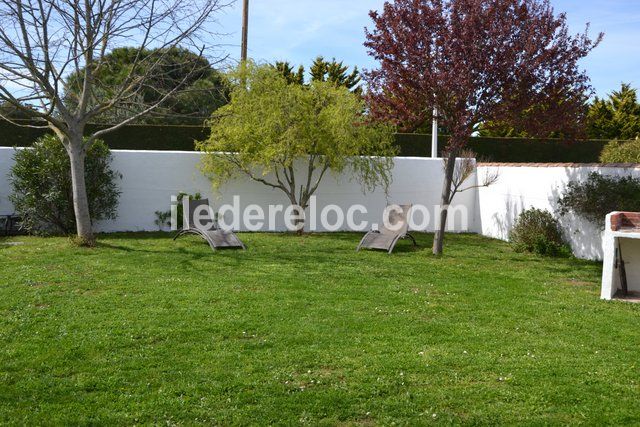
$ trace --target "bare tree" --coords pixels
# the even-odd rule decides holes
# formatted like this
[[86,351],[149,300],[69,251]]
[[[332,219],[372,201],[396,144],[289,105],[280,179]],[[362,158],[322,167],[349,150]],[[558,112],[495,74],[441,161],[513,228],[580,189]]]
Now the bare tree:
[[[447,206],[451,204],[456,194],[478,188],[488,187],[496,183],[499,178],[499,171],[487,171],[482,178],[478,177],[477,184],[467,186],[463,187],[464,183],[468,180],[477,169],[476,154],[471,150],[463,149],[460,154],[460,157],[452,160],[455,165],[453,175],[450,186],[450,192],[449,197],[445,199]],[[445,153],[443,159],[443,169],[445,172],[449,161],[449,154]]]
[[[217,12],[234,1],[227,0],[0,0],[0,102],[8,102],[32,118],[30,123],[14,123],[18,125],[51,129],[63,143],[70,158],[74,207],[78,238],[84,244],[92,244],[94,240],[85,184],[84,167],[86,151],[96,139],[127,124],[152,111],[181,90],[192,74],[200,72],[202,61],[194,60],[193,64],[182,64],[189,72],[151,103],[146,103],[141,95],[154,82],[169,76],[171,70],[164,67],[164,57],[179,47],[195,50],[198,54],[193,58],[201,59],[213,46],[205,47],[214,35],[208,28]],[[101,69],[110,66],[105,58],[113,49],[123,45],[137,45],[137,55],[131,64],[129,76],[115,85],[99,79]],[[112,108],[125,109],[132,112],[105,128],[90,134],[85,134],[85,125]],[[65,95],[70,75],[80,76],[79,96],[71,99]],[[0,119],[12,120],[0,112]]]

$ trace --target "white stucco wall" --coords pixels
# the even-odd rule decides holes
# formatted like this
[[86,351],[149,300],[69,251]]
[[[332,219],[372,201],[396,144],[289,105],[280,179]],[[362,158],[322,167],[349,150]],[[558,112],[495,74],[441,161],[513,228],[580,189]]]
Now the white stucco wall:
[[603,167],[595,165],[576,166],[552,165],[529,166],[497,165],[484,165],[480,164],[476,170],[480,181],[486,173],[498,173],[498,181],[492,186],[479,189],[476,210],[476,232],[499,239],[507,240],[509,232],[519,214],[524,210],[533,207],[550,211],[559,219],[564,232],[571,245],[575,255],[580,258],[601,260],[603,255],[602,248],[602,232],[601,228],[571,214],[559,216],[557,202],[569,181],[586,180],[589,174],[594,171],[605,175],[620,176],[630,175],[640,178],[640,167]]
[[[572,215],[560,217],[557,211],[557,200],[569,181],[586,179],[593,170],[608,175],[640,177],[640,167],[602,167],[595,165],[576,166],[552,165],[504,165],[481,164],[465,186],[482,181],[485,175],[497,172],[499,180],[489,187],[471,190],[457,195],[452,206],[457,211],[451,224],[451,231],[460,232],[471,231],[505,241],[516,218],[524,210],[531,207],[549,210],[560,218],[560,222],[576,256],[588,259],[603,259],[601,228]],[[213,193],[210,182],[199,172],[200,153],[184,152],[114,150],[112,167],[124,175],[119,184],[121,193],[118,220],[95,224],[98,231],[146,231],[157,230],[155,212],[169,210],[171,196],[181,191],[192,194],[198,192],[209,198],[216,209],[225,204],[232,204],[234,194],[239,196],[241,213],[249,204],[257,204],[267,211],[270,204],[289,204],[283,193],[247,179],[239,179],[228,184],[218,193]],[[357,217],[370,223],[380,223],[384,207],[389,203],[425,205],[430,211],[431,217],[427,231],[432,231],[443,180],[442,159],[398,157],[394,159],[393,180],[387,197],[381,189],[367,194],[363,193],[360,184],[344,176],[327,175],[317,191],[318,213],[328,204],[339,205],[345,212],[352,204],[361,204],[367,208],[368,214]],[[8,198],[10,189],[7,177],[13,162],[14,149],[0,147],[0,215],[14,212]],[[284,230],[285,226],[279,213],[276,222],[277,230]],[[421,222],[423,216],[417,213],[416,222]],[[346,223],[341,229],[347,229]]]
[[601,298],[609,300],[615,297],[616,293],[622,289],[620,257],[622,255],[625,267],[625,274],[627,282],[627,291],[635,293],[640,292],[640,233],[627,231],[614,231],[612,228],[611,218],[612,214],[608,214],[606,220],[606,225],[603,238],[603,248],[604,252],[602,282]]
[[[267,211],[269,204],[289,204],[283,192],[246,179],[239,179],[229,183],[219,193],[213,193],[209,180],[203,176],[198,167],[202,154],[191,152],[140,151],[114,150],[112,168],[124,175],[119,185],[121,191],[118,220],[95,224],[98,231],[149,231],[158,229],[154,222],[156,218],[154,211],[169,211],[171,196],[181,191],[191,194],[198,192],[209,198],[215,209],[224,204],[232,204],[234,195],[239,195],[241,213],[249,204],[257,204]],[[361,204],[367,208],[368,214],[357,217],[370,223],[380,223],[385,206],[390,203],[404,204],[409,203],[426,205],[431,211],[438,204],[443,180],[442,159],[404,158],[394,158],[393,181],[390,187],[388,199],[381,189],[365,195],[359,183],[351,180],[346,176],[326,175],[317,192],[318,213],[326,204],[336,204],[346,211],[352,204]],[[474,211],[476,203],[476,191],[469,191],[458,195],[452,207],[459,210],[452,225],[452,231],[462,232],[474,230]],[[10,148],[0,148],[0,214],[13,213],[13,208],[7,199],[9,188],[6,178],[13,161],[14,150]],[[281,215],[277,216],[276,225],[278,230],[286,229]],[[467,211],[469,220],[463,220],[460,210]],[[428,231],[433,231],[434,217],[433,213]],[[468,180],[475,183],[475,175]],[[416,222],[420,222],[422,217],[416,217]],[[323,230],[318,220],[319,230]],[[347,229],[346,224],[340,229]]]
[[10,169],[13,164],[13,155],[14,151],[12,148],[0,147],[0,215],[4,215],[13,213],[13,208],[8,199],[11,190],[8,178]]

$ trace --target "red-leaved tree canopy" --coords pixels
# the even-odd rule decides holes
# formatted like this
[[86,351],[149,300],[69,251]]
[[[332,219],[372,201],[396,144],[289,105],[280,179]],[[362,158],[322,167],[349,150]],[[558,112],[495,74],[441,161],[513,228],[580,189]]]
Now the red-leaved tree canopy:
[[445,180],[442,195],[440,220],[434,241],[434,253],[441,254],[448,209],[453,197],[451,188],[456,158],[479,123],[496,122],[509,122],[533,135],[543,135],[555,131],[577,136],[586,101],[593,94],[588,77],[578,64],[601,40],[602,34],[593,39],[588,36],[588,26],[583,34],[569,35],[565,14],[556,15],[548,0],[397,0],[385,3],[382,13],[370,12],[375,28],[366,30],[366,47],[380,65],[378,69],[367,71],[365,77],[369,87],[367,97],[372,118],[390,121],[406,131],[412,131],[429,119],[434,106],[438,109],[440,125],[447,129],[450,139],[446,149]]

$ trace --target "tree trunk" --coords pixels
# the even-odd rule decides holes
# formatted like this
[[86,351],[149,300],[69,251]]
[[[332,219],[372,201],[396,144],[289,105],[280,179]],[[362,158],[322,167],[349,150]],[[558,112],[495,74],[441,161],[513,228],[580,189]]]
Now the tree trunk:
[[[299,218],[295,220],[295,227],[300,229],[296,229],[296,234],[299,235],[303,235],[304,233],[305,219],[301,218]],[[305,214],[304,213],[307,208],[307,206],[302,206],[301,204],[302,202],[297,201],[295,196],[293,196],[289,195],[291,205],[300,206],[302,210],[302,214]]]
[[445,176],[441,195],[440,212],[439,224],[436,224],[435,234],[433,244],[433,254],[440,256],[443,252],[444,237],[447,221],[449,204],[451,197],[451,189],[458,150],[451,150],[446,158],[445,169]]
[[83,146],[83,141],[82,134],[69,139],[67,150],[69,155],[71,167],[73,201],[76,224],[78,243],[82,245],[92,246],[95,242],[92,227],[85,181],[85,164],[86,150]]

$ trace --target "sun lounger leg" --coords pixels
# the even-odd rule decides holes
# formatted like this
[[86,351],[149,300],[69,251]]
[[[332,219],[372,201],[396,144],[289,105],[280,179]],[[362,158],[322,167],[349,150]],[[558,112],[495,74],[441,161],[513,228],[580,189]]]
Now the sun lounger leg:
[[388,251],[389,256],[393,251],[395,247],[395,246],[402,236],[398,235],[393,240]]
[[357,247],[356,252],[359,252],[363,245],[366,239],[370,234],[374,233],[374,231],[370,231],[365,234],[365,235],[361,240],[358,246]]
[[175,235],[173,239],[174,241],[178,239],[180,237],[184,235],[189,233],[189,231],[187,230],[181,230]]

